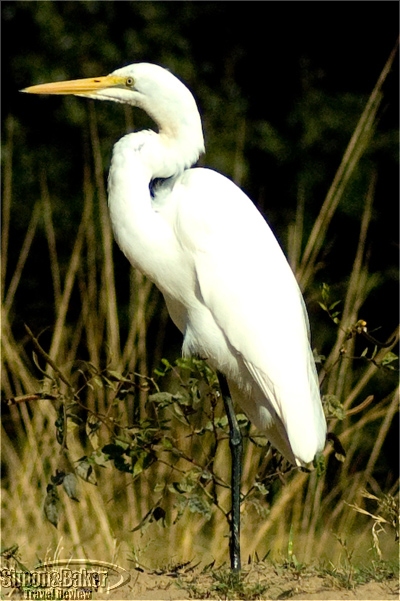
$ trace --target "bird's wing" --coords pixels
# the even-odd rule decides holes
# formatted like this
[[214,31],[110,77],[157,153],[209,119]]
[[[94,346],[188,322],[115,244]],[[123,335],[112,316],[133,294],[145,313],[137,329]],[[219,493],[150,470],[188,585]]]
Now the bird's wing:
[[308,320],[303,300],[295,278],[279,245],[267,224],[248,197],[228,179],[208,169],[191,169],[182,176],[175,196],[178,207],[175,224],[176,234],[185,251],[192,256],[202,299],[231,345],[242,358],[250,373],[268,399],[285,426],[295,454],[297,447],[304,449],[304,431],[299,435],[302,423],[319,438],[319,443],[310,440],[310,448],[322,447],[325,439],[325,424],[321,407],[317,376],[308,338]]

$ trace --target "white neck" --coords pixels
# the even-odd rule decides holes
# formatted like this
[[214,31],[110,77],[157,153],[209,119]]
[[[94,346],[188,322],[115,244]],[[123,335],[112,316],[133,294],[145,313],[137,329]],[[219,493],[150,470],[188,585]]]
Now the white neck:
[[[123,252],[131,263],[144,273],[166,294],[172,294],[174,287],[174,277],[165,278],[166,272],[170,270],[172,265],[183,264],[178,258],[181,251],[171,226],[153,207],[149,186],[151,180],[156,177],[171,177],[185,168],[183,161],[179,166],[175,157],[179,149],[164,147],[169,143],[162,140],[162,135],[147,131],[128,135],[118,141],[114,148],[108,183],[108,197],[110,217],[116,241]],[[166,280],[172,291],[163,288]],[[181,277],[176,273],[176,277]]]

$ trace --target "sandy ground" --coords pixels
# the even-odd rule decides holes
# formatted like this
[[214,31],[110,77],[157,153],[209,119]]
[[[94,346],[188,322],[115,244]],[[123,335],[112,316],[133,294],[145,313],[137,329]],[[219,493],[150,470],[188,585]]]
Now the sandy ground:
[[[350,589],[338,587],[330,577],[322,577],[313,575],[297,577],[286,573],[277,574],[275,569],[271,567],[254,575],[248,580],[266,586],[267,590],[254,599],[270,599],[335,600],[348,599],[371,600],[390,600],[399,599],[399,583],[395,580],[388,580],[382,583],[370,582]],[[178,600],[199,598],[198,593],[201,593],[201,598],[216,599],[231,599],[235,596],[225,596],[223,591],[214,591],[215,582],[212,578],[205,575],[193,575],[175,578],[167,575],[146,574],[137,572],[132,574],[130,583],[114,592],[115,596],[108,597],[114,599]],[[107,596],[100,595],[93,598],[104,599]],[[195,586],[194,590],[190,591],[191,585]]]
[[[123,586],[108,593],[94,592],[86,597],[97,600],[160,600],[209,599],[259,599],[338,600],[347,599],[370,600],[391,600],[399,599],[399,582],[395,579],[387,579],[381,582],[372,581],[359,585],[354,583],[348,588],[340,584],[341,580],[334,576],[310,569],[297,572],[292,568],[287,569],[269,564],[262,564],[245,568],[240,595],[235,595],[231,589],[224,588],[229,580],[231,572],[223,570],[218,573],[222,576],[217,578],[209,571],[200,571],[195,568],[187,568],[161,573],[132,570],[129,581]],[[54,599],[63,598],[55,595],[46,597],[38,591],[27,592],[3,590],[0,599],[37,599],[41,598]],[[80,590],[71,592],[63,599],[75,599],[84,598]]]

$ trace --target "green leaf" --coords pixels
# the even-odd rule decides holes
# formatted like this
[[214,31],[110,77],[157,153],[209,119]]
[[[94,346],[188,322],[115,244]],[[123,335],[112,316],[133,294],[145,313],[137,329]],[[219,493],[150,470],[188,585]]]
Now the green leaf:
[[155,375],[162,377],[164,377],[167,373],[173,369],[173,367],[170,363],[166,358],[161,358],[161,362],[164,366],[164,368],[160,367],[153,370]]
[[169,450],[173,449],[173,445],[170,439],[163,437],[161,441],[161,443],[164,449]]
[[338,300],[336,301],[329,306],[329,310],[332,311],[337,305],[341,303],[341,300]]
[[76,464],[75,471],[78,476],[85,481],[97,486],[97,481],[93,466],[85,456]]
[[109,460],[109,456],[104,453],[100,450],[98,449],[96,452],[92,453],[91,458],[95,464],[100,466],[102,467],[106,467],[106,465]]
[[174,494],[177,493],[181,494],[180,487],[180,483],[178,482],[173,482],[169,484],[168,487],[169,492],[174,493]]
[[72,433],[79,429],[81,420],[77,420],[69,419],[67,421],[67,431],[68,433]]
[[191,513],[198,513],[205,517],[208,521],[211,517],[211,508],[210,504],[204,497],[196,496],[192,496],[188,502],[188,507]]
[[44,503],[44,512],[46,517],[49,522],[57,528],[58,523],[61,509],[61,505],[56,486],[52,484],[47,484],[47,492]]
[[385,354],[384,358],[382,359],[381,364],[383,366],[387,366],[391,363],[398,360],[398,356],[394,353],[390,351],[389,352]]
[[132,472],[132,466],[131,462],[127,460],[126,456],[122,455],[121,456],[115,457],[113,458],[113,462],[116,469],[120,471],[125,473],[129,473]]
[[249,424],[249,420],[247,416],[245,414],[241,413],[240,413],[236,415],[236,418],[238,422],[238,425],[243,427]]
[[134,477],[140,474],[144,469],[144,464],[146,456],[146,454],[145,453],[141,453],[139,457],[133,466],[132,473],[133,477]]
[[91,379],[91,383],[92,383],[98,388],[103,389],[104,385],[104,384],[102,380],[99,376],[93,376]]
[[148,396],[148,400],[149,402],[157,404],[162,408],[166,407],[172,404],[176,401],[176,396],[169,392],[158,392]]
[[154,487],[153,490],[155,492],[160,492],[164,491],[166,487],[165,482],[157,482]]
[[330,288],[328,284],[324,283],[323,283],[321,287],[321,295],[324,302],[326,303],[329,298]]
[[209,481],[213,479],[213,477],[212,473],[205,469],[201,473],[201,480],[205,481]]
[[326,409],[328,416],[332,416],[338,418],[336,419],[343,420],[345,417],[345,412],[343,406],[335,395],[327,394],[322,397],[323,404]]
[[77,497],[77,479],[74,473],[68,473],[64,476],[63,480],[62,485],[68,496],[70,498],[78,502],[80,501]]
[[321,364],[326,360],[326,356],[318,353],[317,349],[314,348],[313,350],[313,354],[314,360],[316,364]]
[[128,445],[124,448],[124,447],[118,444],[111,443],[103,446],[103,448],[101,449],[104,454],[109,456],[109,458],[113,459],[120,456],[125,452]]
[[317,472],[317,476],[320,477],[324,474],[326,470],[325,459],[323,453],[318,453],[315,457],[313,463],[314,467],[315,467]]
[[123,377],[121,373],[113,370],[107,370],[107,374],[111,377],[118,381],[122,381],[124,382],[128,381]]
[[264,483],[257,481],[254,484],[254,486],[261,494],[266,495],[269,493],[269,489],[266,487]]

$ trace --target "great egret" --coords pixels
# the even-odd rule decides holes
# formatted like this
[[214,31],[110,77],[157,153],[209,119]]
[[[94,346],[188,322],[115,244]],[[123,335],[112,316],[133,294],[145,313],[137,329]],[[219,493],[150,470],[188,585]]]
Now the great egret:
[[[263,431],[274,446],[294,465],[308,464],[323,449],[326,436],[326,424],[322,408],[316,369],[310,346],[308,318],[300,290],[284,254],[266,222],[247,196],[227,178],[209,169],[192,167],[204,150],[201,119],[193,96],[183,83],[167,70],[154,64],[138,63],[116,70],[108,76],[32,86],[22,91],[39,94],[69,94],[124,103],[141,108],[155,121],[159,131],[142,131],[126,135],[114,145],[108,184],[110,218],[117,243],[132,265],[148,276],[162,292],[171,318],[183,334],[183,354],[204,356],[214,368],[226,376],[232,399],[238,403],[256,427]],[[240,568],[240,557],[232,561],[233,568]]]

